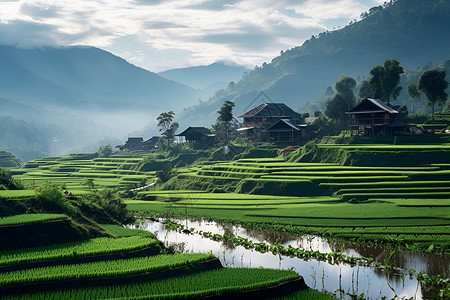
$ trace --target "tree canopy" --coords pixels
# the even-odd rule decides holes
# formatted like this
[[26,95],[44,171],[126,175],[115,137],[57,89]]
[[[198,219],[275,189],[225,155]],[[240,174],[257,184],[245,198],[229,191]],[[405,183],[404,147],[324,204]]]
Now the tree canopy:
[[415,102],[416,102],[420,101],[421,95],[417,88],[417,85],[414,83],[410,82],[407,87],[407,93],[410,98],[411,98],[413,106],[412,111],[413,115],[415,111],[414,106]]
[[434,114],[434,108],[436,104],[439,106],[443,107],[447,101],[448,94],[445,91],[449,84],[445,79],[446,75],[446,70],[430,70],[424,72],[420,77],[418,83],[418,90],[423,93],[426,97],[428,106],[432,106],[432,119]]
[[399,96],[403,87],[399,86],[400,82],[400,74],[404,73],[403,67],[401,67],[399,62],[394,59],[389,59],[384,61],[384,64],[373,67],[370,72],[371,78],[369,79],[369,83],[371,87],[374,98],[380,99],[390,105],[391,96],[395,101]]
[[161,132],[162,136],[166,138],[167,140],[167,147],[171,146],[170,145],[170,139],[173,139],[175,135],[176,130],[178,129],[179,125],[178,123],[173,121],[175,116],[175,114],[172,110],[168,112],[164,112],[159,115],[157,119],[158,123],[157,126],[160,127],[159,131]]
[[355,100],[354,89],[356,85],[356,82],[353,78],[346,75],[342,75],[340,79],[336,82],[334,86],[336,91],[336,94],[333,99],[327,102],[325,113],[326,116],[331,119],[335,126],[338,131],[343,130],[346,126],[346,119],[345,112],[351,109],[355,104]]
[[232,111],[235,104],[233,101],[224,101],[224,103],[221,107],[217,112],[220,115],[217,117],[217,121],[215,126],[216,136],[219,140],[224,140],[228,143],[229,138],[228,135],[229,125],[232,120],[233,120],[233,116]]

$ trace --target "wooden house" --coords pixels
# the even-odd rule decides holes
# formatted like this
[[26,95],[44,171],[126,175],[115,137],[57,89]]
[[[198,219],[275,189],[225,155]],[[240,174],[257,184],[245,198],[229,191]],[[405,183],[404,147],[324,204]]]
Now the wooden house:
[[130,151],[139,150],[143,150],[147,151],[152,150],[156,148],[156,144],[158,141],[160,137],[158,136],[154,136],[144,141],[142,137],[129,137],[125,144],[116,146],[115,148],[118,148],[121,152],[125,150],[126,149]]
[[142,146],[143,150],[151,150],[155,149],[158,142],[161,137],[159,136],[152,136],[152,137],[142,142]]
[[215,135],[208,129],[204,127],[188,127],[188,128],[175,136],[179,137],[178,142],[186,142],[192,145],[194,149],[203,149],[209,147],[213,144]]
[[243,118],[242,127],[236,130],[242,132],[246,138],[255,142],[268,142],[272,141],[276,142],[297,141],[305,136],[306,125],[302,124],[299,127],[300,119],[300,115],[283,103],[263,103],[237,118]]
[[355,133],[358,134],[372,135],[383,134],[394,134],[402,132],[406,130],[408,126],[408,124],[402,121],[400,117],[402,114],[391,106],[378,99],[366,98],[351,110],[345,113],[350,117],[349,125],[352,135]]
[[120,151],[127,149],[130,151],[137,150],[142,150],[142,146],[143,138],[141,137],[129,137],[125,144],[116,146],[115,148],[119,148]]
[[301,139],[306,137],[306,130],[307,124],[299,124],[301,125],[296,124],[294,120],[288,119],[281,119],[274,124],[268,128],[263,131],[266,133],[267,140],[270,142],[287,142],[300,141]]

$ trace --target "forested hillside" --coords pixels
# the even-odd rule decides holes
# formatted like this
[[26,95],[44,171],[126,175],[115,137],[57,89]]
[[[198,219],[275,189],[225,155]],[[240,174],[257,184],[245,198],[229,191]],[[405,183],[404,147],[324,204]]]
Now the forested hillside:
[[430,61],[441,62],[449,59],[450,40],[445,37],[445,33],[450,31],[450,5],[449,1],[433,0],[428,1],[412,0],[398,0],[362,13],[362,19],[336,31],[322,33],[313,37],[301,46],[283,52],[269,63],[265,63],[244,76],[242,80],[227,89],[216,92],[207,103],[186,110],[182,118],[182,124],[198,124],[207,120],[214,121],[216,109],[226,100],[234,100],[236,104],[235,113],[241,115],[260,91],[265,91],[274,102],[283,102],[296,109],[304,103],[312,100],[321,94],[343,74],[355,77],[366,76],[373,66],[382,64],[385,59],[396,58],[405,69],[414,69]]

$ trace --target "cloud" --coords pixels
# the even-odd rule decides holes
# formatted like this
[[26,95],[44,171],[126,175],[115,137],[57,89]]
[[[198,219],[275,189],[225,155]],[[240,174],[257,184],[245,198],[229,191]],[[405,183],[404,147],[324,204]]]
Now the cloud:
[[336,26],[340,22],[344,25],[364,11],[380,2],[380,0],[252,0],[100,0],[34,0],[0,1],[0,43],[25,46],[60,45],[89,45],[103,48],[116,54],[123,54],[125,58],[143,67],[157,69],[151,71],[197,64],[207,64],[221,60],[228,60],[251,65],[260,64],[264,61],[269,61],[282,50],[300,45],[313,34],[328,30],[330,25]]
[[236,3],[238,3],[242,1],[240,0],[207,0],[205,1],[201,1],[201,3],[190,5],[185,6],[185,8],[203,10],[207,10],[218,11],[228,9],[232,9]]

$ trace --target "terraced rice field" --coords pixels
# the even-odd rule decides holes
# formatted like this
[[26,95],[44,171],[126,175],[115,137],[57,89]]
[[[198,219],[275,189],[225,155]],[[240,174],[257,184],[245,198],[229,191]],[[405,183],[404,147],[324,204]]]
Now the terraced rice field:
[[[296,291],[307,288],[302,280],[295,271],[260,269],[223,269],[219,260],[214,257],[212,253],[188,253],[162,254],[162,245],[151,232],[140,230],[133,230],[110,224],[101,226],[114,236],[125,236],[120,238],[97,238],[61,244],[52,244],[47,246],[0,251],[0,294],[2,299],[118,299],[134,297],[143,297],[147,299],[166,299],[181,298],[186,299],[214,295],[223,295],[229,293],[238,293],[246,291],[258,298],[262,295],[279,295],[281,287],[288,286],[287,291]],[[40,214],[39,215],[26,214],[0,218],[0,226],[22,225],[51,220],[68,219],[65,215]]]
[[[387,242],[394,241],[404,244],[419,243],[424,247],[437,246],[449,252],[450,238],[450,179],[447,162],[422,166],[393,167],[389,166],[374,167],[368,166],[344,166],[328,163],[300,163],[286,162],[275,159],[247,159],[202,166],[192,172],[180,174],[171,184],[171,188],[178,186],[185,189],[178,191],[150,191],[138,193],[138,200],[127,200],[128,208],[138,213],[175,214],[223,220],[230,220],[243,223],[260,224],[271,227],[276,226],[289,227],[291,231],[323,234],[328,236]],[[404,146],[373,146],[374,149],[391,149],[396,152]],[[216,187],[229,193],[209,193]],[[442,146],[418,146],[425,149],[442,147]],[[186,190],[190,185],[200,190]]]
[[96,189],[115,188],[128,189],[134,187],[139,186],[141,182],[149,182],[155,178],[155,172],[144,172],[133,170],[143,158],[137,158],[118,155],[107,158],[96,158],[90,159],[82,155],[73,155],[66,157],[49,157],[36,160],[27,163],[20,169],[12,169],[11,172],[17,178],[21,180],[27,187],[32,188],[48,182],[65,186],[70,191],[74,194],[81,193],[90,189],[88,182],[90,179]]
[[96,238],[88,240],[62,244],[57,244],[48,246],[6,251],[0,252],[0,266],[30,262],[42,261],[76,257],[80,257],[104,254],[114,253],[134,250],[155,245],[158,242],[154,239],[141,237],[142,236],[133,236],[119,239],[107,238]]
[[17,157],[12,154],[11,152],[5,151],[0,151],[0,168],[16,168],[21,166],[22,165],[22,161]]
[[[293,271],[282,270],[258,269],[229,269],[225,268],[176,277],[148,282],[123,285],[77,289],[70,289],[58,291],[47,292],[8,297],[4,299],[47,299],[51,297],[55,299],[112,299],[116,298],[157,299],[184,299],[204,297],[209,295],[222,294],[233,292],[249,291],[277,285],[284,282],[297,279],[299,275]],[[321,295],[315,294],[316,297]]]
[[60,220],[67,219],[68,217],[66,215],[62,214],[19,214],[21,215],[8,216],[4,217],[0,217],[0,227],[4,226],[8,226],[24,224],[37,223],[49,221]]
[[35,282],[85,278],[98,277],[108,277],[125,275],[143,273],[163,269],[175,268],[186,264],[209,260],[215,258],[210,254],[201,254],[203,253],[188,254],[184,254],[163,255],[107,261],[103,261],[90,263],[72,264],[29,269],[3,273],[0,273],[0,287],[3,286],[27,283]]

